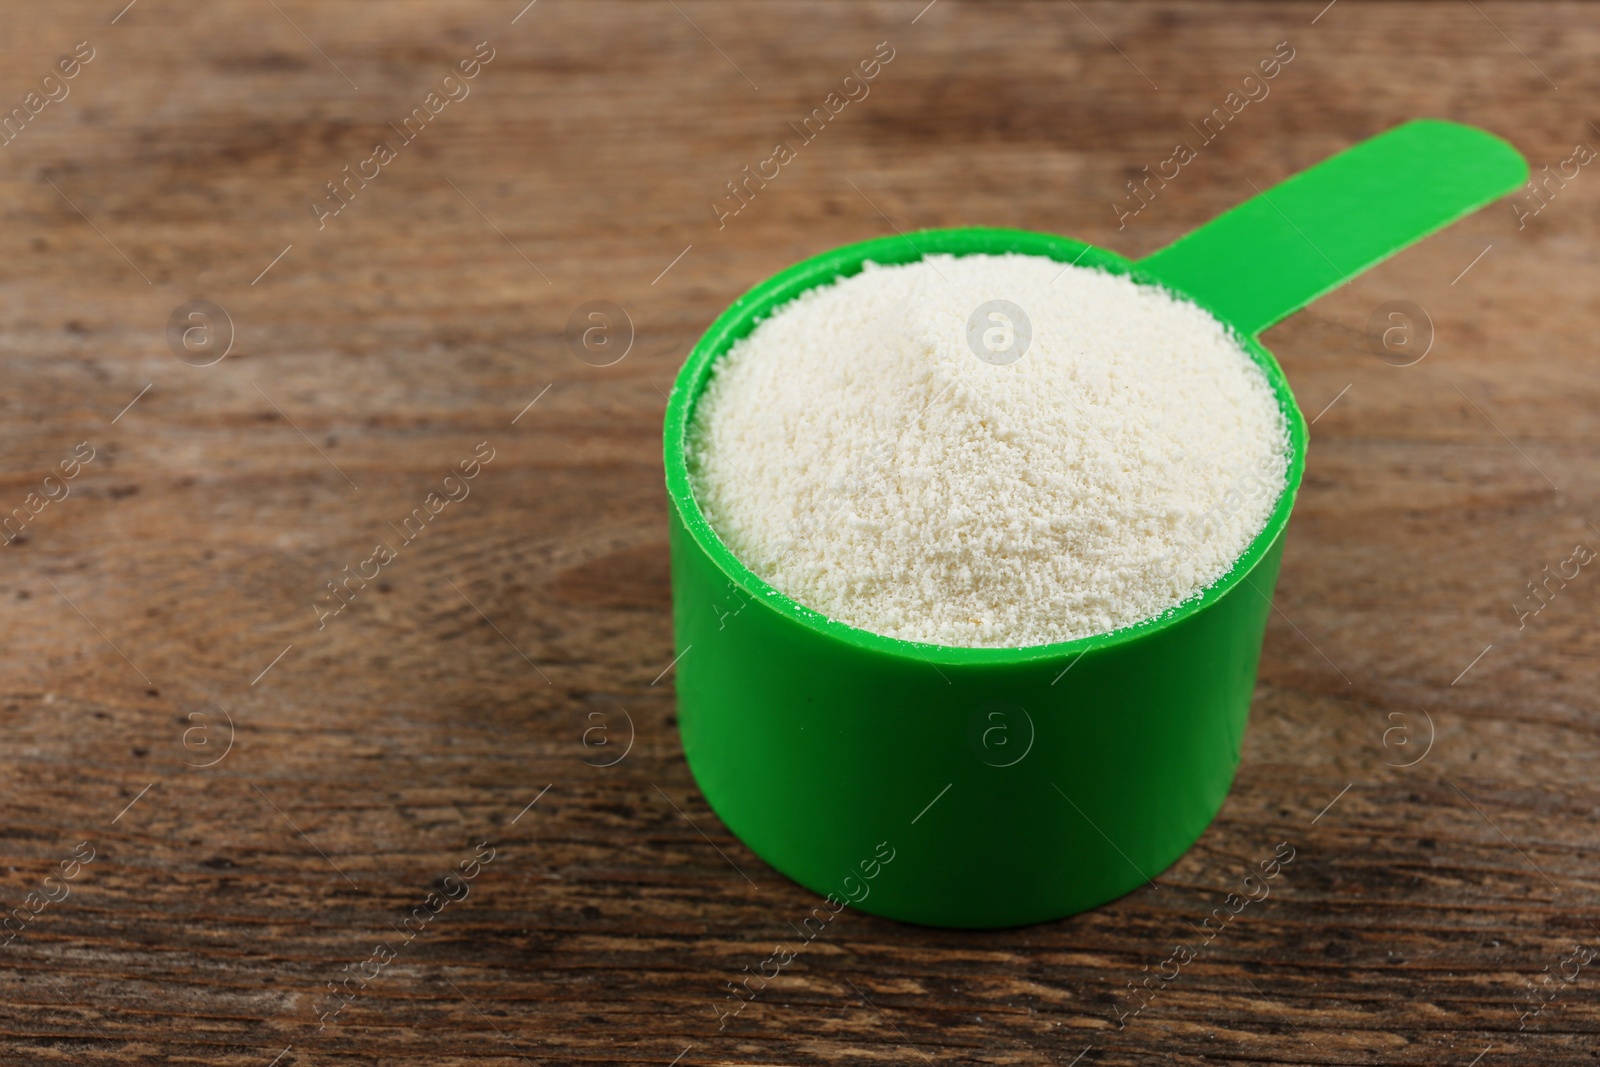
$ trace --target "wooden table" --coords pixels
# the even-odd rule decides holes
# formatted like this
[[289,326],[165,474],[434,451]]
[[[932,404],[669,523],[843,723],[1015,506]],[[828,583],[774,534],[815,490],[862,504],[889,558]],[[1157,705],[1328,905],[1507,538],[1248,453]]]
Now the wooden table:
[[[790,262],[840,243],[921,227],[980,224],[1058,231],[1139,256],[1328,153],[1415,115],[1461,119],[1504,133],[1540,168],[1599,141],[1594,9],[1533,3],[1141,5],[578,3],[211,3],[107,0],[7,11],[0,107],[24,109],[0,152],[4,197],[4,557],[3,905],[19,910],[0,958],[0,1062],[21,1064],[1016,1063],[1592,1064],[1600,1025],[1597,892],[1594,567],[1533,601],[1528,586],[1600,542],[1600,388],[1593,370],[1598,176],[1585,167],[1524,214],[1500,203],[1352,282],[1268,335],[1314,425],[1311,464],[1294,521],[1238,781],[1215,826],[1153,886],[1067,922],[989,933],[923,930],[848,911],[752,1006],[718,1030],[726,983],[763,959],[816,902],[729,836],[694,789],[675,730],[659,424],[672,375],[699,332],[741,291]],[[1115,204],[1284,40],[1295,58],[1121,230]],[[883,42],[894,58],[770,183],[712,206]],[[1155,994],[1133,992],[1280,841],[1296,854],[1279,879]],[[1425,360],[1397,368],[1368,341],[1375,311],[1402,299],[1426,310],[1434,335]],[[633,324],[626,358],[579,357],[564,338],[570,315],[589,300],[618,304]],[[42,82],[83,41],[72,79]],[[477,453],[476,478],[445,481]]]

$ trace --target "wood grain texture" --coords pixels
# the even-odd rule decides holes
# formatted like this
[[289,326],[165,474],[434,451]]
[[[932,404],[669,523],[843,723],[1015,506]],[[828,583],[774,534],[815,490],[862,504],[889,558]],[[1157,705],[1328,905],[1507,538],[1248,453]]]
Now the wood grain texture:
[[[9,1064],[819,1064],[1591,1064],[1600,1032],[1600,969],[1584,969],[1533,1017],[1533,984],[1600,937],[1595,619],[1600,580],[1588,568],[1518,627],[1528,583],[1600,536],[1600,383],[1593,369],[1600,176],[1585,169],[1523,227],[1499,204],[1357,279],[1267,335],[1315,427],[1235,791],[1199,845],[1149,887],[1067,922],[984,934],[918,929],[847,911],[752,1005],[719,1031],[725,984],[765,958],[816,901],[733,840],[695,792],[676,737],[659,425],[672,374],[700,331],[740,292],[792,261],[848,241],[922,227],[983,224],[1062,232],[1140,256],[1333,150],[1419,114],[1468,121],[1505,134],[1540,168],[1594,142],[1600,37],[1592,7],[1569,4],[1134,4],[814,4],[491,2],[111,2],[16,6],[0,36],[0,111],[17,105],[80,40],[96,55],[0,152],[3,511],[11,514],[82,441],[95,456],[0,554],[4,611],[0,879],[4,908],[40,909],[0,952],[0,1059]],[[721,229],[710,204],[884,40],[896,51],[871,87]],[[1121,231],[1112,204],[1284,39],[1295,60]],[[495,58],[322,229],[309,206],[485,40]],[[366,558],[483,441],[495,458],[344,610],[318,626],[324,584]],[[370,955],[484,841],[495,858],[321,1030],[318,998]],[[1131,993],[1284,840],[1295,861],[1120,1029]],[[582,363],[561,339],[573,308],[600,298],[625,307],[637,332],[627,358],[607,368]],[[168,316],[191,298],[217,302],[233,322],[233,350],[214,366],[188,366],[168,351]],[[1390,299],[1425,307],[1436,333],[1426,360],[1397,369],[1369,349],[1368,317]],[[57,878],[83,841],[94,860]]]

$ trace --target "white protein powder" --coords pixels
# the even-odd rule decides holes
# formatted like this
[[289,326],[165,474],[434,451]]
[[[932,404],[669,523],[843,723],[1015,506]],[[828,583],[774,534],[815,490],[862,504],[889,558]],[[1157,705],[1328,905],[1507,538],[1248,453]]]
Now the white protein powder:
[[[1197,595],[1227,572],[1268,520],[1285,485],[1288,443],[1285,419],[1265,376],[1222,324],[1193,304],[1104,271],[1016,254],[932,257],[902,266],[867,265],[861,273],[809,291],[774,312],[720,358],[694,416],[688,459],[697,501],[722,540],[749,568],[787,596],[838,621],[879,634],[940,645],[1021,647],[1086,637],[1161,615]],[[985,319],[989,344],[968,341],[968,318],[993,299],[1019,306],[1031,324],[1031,339],[1021,357],[1000,365],[993,350],[1017,350],[1023,330]]]

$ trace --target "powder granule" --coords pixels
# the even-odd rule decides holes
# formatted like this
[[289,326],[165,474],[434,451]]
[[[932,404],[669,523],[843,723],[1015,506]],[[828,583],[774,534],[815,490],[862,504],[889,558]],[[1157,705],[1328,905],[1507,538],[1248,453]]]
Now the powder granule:
[[[838,621],[884,635],[945,646],[1022,647],[1102,634],[1161,614],[1198,595],[1228,571],[1270,517],[1285,484],[1288,443],[1285,419],[1265,376],[1222,323],[1197,306],[1119,275],[1027,255],[941,257],[895,266],[868,265],[858,274],[809,291],[774,312],[720,358],[696,411],[688,458],[697,500],[720,538],[750,569],[784,594]],[[1016,351],[1022,329],[992,335],[989,346],[968,342],[968,318],[995,299],[1017,306],[1031,325],[1031,341],[1014,363],[994,363],[993,349]]]

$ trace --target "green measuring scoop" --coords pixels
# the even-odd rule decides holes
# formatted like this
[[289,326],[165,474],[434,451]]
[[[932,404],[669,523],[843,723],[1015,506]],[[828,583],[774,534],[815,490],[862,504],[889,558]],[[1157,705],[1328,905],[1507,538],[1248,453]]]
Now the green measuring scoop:
[[[1068,238],[1024,231],[974,228],[931,231],[852,244],[803,261],[751,289],[716,320],[688,356],[670,396],[664,427],[680,731],[690,770],[709,804],[732,832],[775,868],[835,903],[902,920],[953,927],[1001,927],[1064,917],[1113,899],[1153,879],[1193,844],[1220,809],[1234,776],[1291,508],[1304,470],[1308,430],[1281,369],[1256,337],[1261,331],[1404,247],[1517,188],[1528,177],[1525,160],[1503,140],[1464,125],[1420,119],[1356,145],[1250,199],[1171,245],[1137,262]],[[1291,434],[1287,484],[1269,521],[1228,573],[1197,597],[1154,619],[1084,640],[1012,649],[946,647],[884,637],[831,620],[776,591],[735,557],[709,525],[693,495],[686,452],[697,404],[718,358],[764,318],[802,292],[860,272],[864,263],[901,264],[932,255],[1025,253],[1126,275],[1192,300],[1232,327],[1275,389]]]

